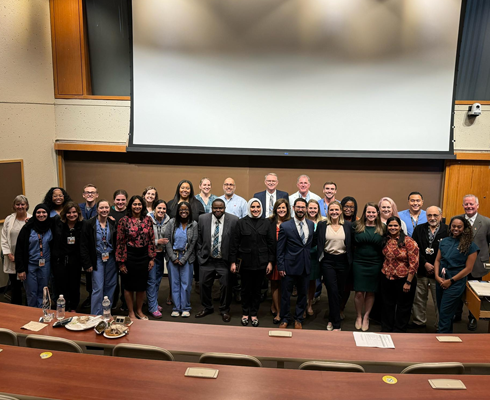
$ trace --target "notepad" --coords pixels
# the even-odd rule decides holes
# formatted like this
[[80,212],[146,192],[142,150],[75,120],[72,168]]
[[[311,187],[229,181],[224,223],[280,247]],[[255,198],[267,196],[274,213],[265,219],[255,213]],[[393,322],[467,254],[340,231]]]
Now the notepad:
[[24,329],[37,332],[38,331],[42,330],[45,327],[49,325],[47,324],[42,323],[38,322],[32,321],[28,323],[21,327],[21,329]]
[[454,336],[436,336],[437,340],[440,342],[450,342],[454,343],[458,342],[462,342],[462,340],[460,337]]
[[203,378],[216,379],[218,376],[219,370],[215,369],[208,368],[190,367],[186,369],[185,376],[188,377],[194,377]]
[[389,348],[394,349],[395,346],[392,340],[391,335],[387,334],[367,333],[361,332],[353,332],[355,340],[356,346],[361,347]]
[[292,332],[290,331],[269,331],[269,336],[272,337],[292,337]]
[[480,281],[472,280],[468,282],[470,286],[479,297],[490,296],[490,282],[484,281]]
[[432,388],[435,389],[457,390],[464,390],[467,388],[461,380],[449,379],[430,379],[429,382]]

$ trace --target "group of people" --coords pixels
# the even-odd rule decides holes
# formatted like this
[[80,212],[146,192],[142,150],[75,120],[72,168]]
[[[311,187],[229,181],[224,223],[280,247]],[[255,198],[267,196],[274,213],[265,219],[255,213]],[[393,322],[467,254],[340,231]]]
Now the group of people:
[[[106,295],[116,306],[120,289],[123,302],[132,318],[148,319],[142,308],[146,296],[149,311],[155,319],[162,316],[158,295],[166,261],[170,291],[167,304],[173,304],[172,317],[189,317],[191,312],[190,299],[193,277],[200,292],[202,308],[194,317],[201,318],[214,312],[211,290],[215,279],[220,283],[219,311],[224,322],[229,322],[232,291],[240,289],[242,310],[241,324],[259,326],[258,314],[263,286],[271,286],[273,322],[285,329],[291,323],[300,330],[324,284],[328,295],[329,315],[327,330],[340,330],[345,307],[351,291],[355,291],[356,329],[367,331],[371,317],[380,320],[384,332],[405,332],[412,317],[412,326],[425,327],[428,292],[432,293],[438,321],[438,332],[452,332],[452,320],[461,316],[466,279],[481,279],[486,273],[483,264],[489,260],[490,219],[478,214],[478,197],[469,194],[463,198],[464,214],[453,217],[447,227],[439,207],[432,206],[423,211],[423,194],[414,191],[408,195],[408,209],[399,212],[392,198],[382,197],[378,203],[368,202],[359,217],[356,199],[350,196],[336,200],[337,186],[334,182],[325,182],[322,197],[310,192],[310,178],[302,174],[297,181],[298,191],[291,195],[277,189],[279,181],[275,173],[265,175],[265,190],[255,194],[248,202],[236,194],[236,184],[232,178],[225,179],[221,197],[211,194],[211,181],[204,177],[199,184],[200,193],[195,195],[192,183],[186,179],[178,183],[174,197],[168,203],[158,197],[157,189],[151,186],[130,198],[125,190],[116,190],[112,205],[106,200],[98,200],[97,188],[89,183],[83,190],[84,203],[78,204],[72,201],[64,189],[57,187],[49,189],[43,203],[37,205],[31,216],[27,198],[21,194],[13,200],[13,213],[5,219],[2,235],[4,270],[10,277],[13,303],[22,304],[22,282],[25,288],[28,306],[41,307],[44,286],[52,285],[55,293],[64,295],[69,310],[76,310],[79,304],[81,273],[85,271],[92,314],[102,314],[102,300]],[[291,313],[290,301],[294,291],[297,296],[295,312]],[[476,330],[476,319],[470,314],[468,329]]]

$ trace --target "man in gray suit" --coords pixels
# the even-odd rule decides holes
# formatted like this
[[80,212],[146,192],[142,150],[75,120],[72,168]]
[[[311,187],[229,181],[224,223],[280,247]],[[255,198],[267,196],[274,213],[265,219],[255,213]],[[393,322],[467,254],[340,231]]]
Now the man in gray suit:
[[212,301],[212,288],[216,273],[219,277],[220,285],[220,312],[225,323],[230,321],[231,288],[229,284],[229,279],[230,265],[228,261],[230,242],[236,224],[239,218],[234,215],[225,212],[225,202],[219,198],[213,201],[211,213],[203,214],[199,217],[198,228],[198,250],[197,254],[200,266],[200,293],[203,309],[194,316],[197,318],[201,318],[214,312]]
[[[463,207],[465,211],[465,217],[472,226],[473,234],[473,241],[478,247],[480,251],[475,262],[473,269],[470,275],[468,275],[468,280],[481,280],[489,271],[484,268],[484,264],[489,262],[490,225],[490,218],[483,216],[478,213],[479,203],[478,197],[472,194],[468,194],[463,197]],[[469,315],[468,330],[473,331],[477,330],[477,321],[470,311]]]

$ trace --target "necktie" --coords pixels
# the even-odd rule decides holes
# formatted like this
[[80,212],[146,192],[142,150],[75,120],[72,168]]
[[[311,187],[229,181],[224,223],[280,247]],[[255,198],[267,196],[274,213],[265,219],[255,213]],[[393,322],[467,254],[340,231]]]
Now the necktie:
[[213,235],[212,252],[212,256],[213,258],[217,258],[219,254],[219,245],[218,247],[219,241],[219,228],[220,222],[221,221],[217,220],[215,226],[214,234]]
[[303,226],[304,222],[302,220],[300,223],[299,221],[300,233],[300,237],[304,245],[305,243],[306,245],[306,238],[304,233]]
[[268,216],[271,216],[273,214],[274,200],[272,193],[270,196],[269,205],[269,212]]

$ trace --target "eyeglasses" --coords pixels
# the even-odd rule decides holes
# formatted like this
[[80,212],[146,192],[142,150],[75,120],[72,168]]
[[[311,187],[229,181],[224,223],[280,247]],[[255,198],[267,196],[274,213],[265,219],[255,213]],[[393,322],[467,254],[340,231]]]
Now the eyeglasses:
[[94,195],[98,192],[89,192],[85,191],[84,194],[89,195]]

